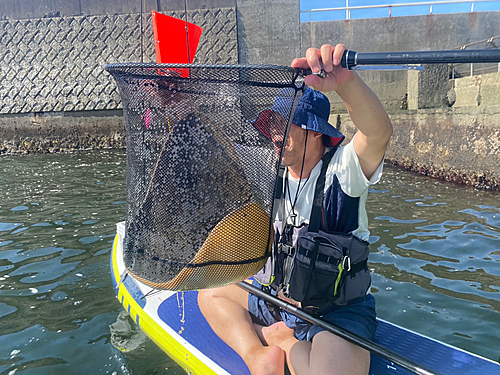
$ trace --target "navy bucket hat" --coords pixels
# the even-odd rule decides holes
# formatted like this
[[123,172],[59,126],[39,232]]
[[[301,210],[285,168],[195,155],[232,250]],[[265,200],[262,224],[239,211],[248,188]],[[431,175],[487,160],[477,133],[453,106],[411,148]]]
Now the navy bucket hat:
[[[328,121],[330,110],[330,103],[327,97],[320,92],[307,87],[299,103],[292,122],[296,125],[304,129],[316,131],[327,136],[328,141],[324,141],[326,147],[334,147],[338,145],[346,138],[332,125]],[[293,99],[293,88],[282,89],[281,95],[276,98],[273,107],[262,111],[253,123],[257,130],[271,140],[270,127],[270,113],[275,112],[281,114],[285,119],[288,117],[286,112],[291,107]],[[288,93],[290,96],[283,96]]]

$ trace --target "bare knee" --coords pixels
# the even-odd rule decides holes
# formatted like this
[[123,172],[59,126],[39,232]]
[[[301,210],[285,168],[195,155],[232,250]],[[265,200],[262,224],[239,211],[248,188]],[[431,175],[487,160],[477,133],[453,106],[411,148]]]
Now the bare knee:
[[221,288],[217,288],[215,289],[204,289],[199,291],[198,294],[198,303],[199,307],[202,312],[202,313],[215,302],[214,299],[218,297],[220,297],[220,292],[217,290]]
[[201,303],[209,302],[213,300],[215,298],[221,297],[226,298],[228,297],[228,293],[227,289],[233,285],[228,285],[230,286],[218,287],[220,288],[203,289],[198,292],[198,302]]
[[235,285],[229,285],[217,288],[205,289],[199,291],[198,296],[198,303],[201,311],[204,313],[204,310],[208,310],[212,308],[217,304],[219,299],[224,299],[232,301],[238,303],[241,307],[247,308],[248,302],[248,293],[242,289]]
[[323,331],[314,336],[311,347],[310,356],[311,369],[306,373],[311,374],[329,374],[342,375],[346,374],[353,375],[364,375],[368,374],[370,365],[370,356],[369,352],[329,332]]

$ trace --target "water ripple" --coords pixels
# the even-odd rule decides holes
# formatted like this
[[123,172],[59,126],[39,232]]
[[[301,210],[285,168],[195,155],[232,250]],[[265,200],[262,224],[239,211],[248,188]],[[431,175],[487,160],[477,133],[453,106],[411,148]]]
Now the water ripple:
[[474,216],[480,219],[485,219],[486,223],[496,228],[500,229],[500,209],[490,206],[483,206],[481,207],[493,208],[497,211],[480,211],[471,208],[458,211],[458,212],[462,213],[466,213]]
[[[388,168],[378,188],[391,191],[385,195],[377,194],[367,197],[367,208],[370,222],[371,244],[370,267],[373,271],[373,286],[380,316],[438,339],[496,360],[499,352],[494,349],[500,347],[500,338],[495,334],[500,328],[500,266],[500,209],[490,203],[499,199],[498,193],[479,191],[406,173],[396,168]],[[484,347],[483,342],[491,343]]]
[[[167,374],[179,373],[179,368],[151,343],[140,353],[124,356],[110,345],[110,329],[122,308],[114,296],[109,273],[109,257],[116,223],[125,219],[125,152],[90,152],[70,154],[66,156],[44,155],[0,159],[0,176],[10,176],[0,180],[0,342],[0,374],[23,370],[29,374],[106,373],[163,373],[168,366]],[[388,166],[381,182],[368,196],[367,205],[371,235],[370,267],[373,271],[373,291],[377,297],[378,316],[445,342],[496,360],[498,356],[500,320],[500,209],[490,203],[498,200],[498,193],[478,191],[410,174]],[[12,211],[16,206],[29,208]]]
[[76,153],[63,157],[55,155],[42,155],[11,158],[8,163],[0,158],[0,175],[11,177],[0,181],[0,313],[0,374],[20,371],[36,374],[104,373],[128,374],[123,358],[109,343],[109,325],[114,322],[120,308],[110,284],[109,267],[110,239],[115,233],[115,223],[124,219],[126,206],[115,202],[123,202],[126,196],[125,181],[125,153],[121,152]]

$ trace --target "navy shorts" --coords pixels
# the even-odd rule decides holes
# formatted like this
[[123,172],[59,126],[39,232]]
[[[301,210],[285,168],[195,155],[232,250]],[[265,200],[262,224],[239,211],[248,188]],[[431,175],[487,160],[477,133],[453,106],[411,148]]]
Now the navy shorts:
[[[348,306],[339,306],[333,305],[326,309],[320,316],[320,318],[339,326],[364,338],[369,340],[373,340],[377,326],[375,306],[375,299],[371,294],[367,294],[364,298],[360,298],[353,301]],[[287,326],[295,331],[295,335],[298,340],[306,340],[311,341],[314,336],[325,329],[307,322],[284,310],[277,307],[269,309],[268,303],[264,300],[250,293],[249,292],[248,303],[248,309],[255,323],[267,326],[271,325],[281,320],[285,322]],[[262,289],[262,285],[253,280],[253,285]]]

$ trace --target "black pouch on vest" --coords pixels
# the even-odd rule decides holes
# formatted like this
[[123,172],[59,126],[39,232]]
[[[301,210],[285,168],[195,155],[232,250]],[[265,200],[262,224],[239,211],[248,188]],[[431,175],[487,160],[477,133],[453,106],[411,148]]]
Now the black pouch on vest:
[[290,297],[302,303],[302,307],[312,309],[319,312],[333,303],[340,306],[348,304],[352,300],[364,296],[371,284],[371,279],[367,264],[369,252],[368,244],[351,234],[318,232],[311,232],[309,227],[303,227],[299,233],[290,281]]
[[371,275],[368,266],[369,247],[368,243],[352,235],[352,245],[350,251],[350,267],[349,271],[344,264],[344,273],[338,288],[338,295],[334,302],[337,305],[345,305],[349,303],[349,301],[362,297],[366,295],[371,285]]

